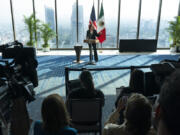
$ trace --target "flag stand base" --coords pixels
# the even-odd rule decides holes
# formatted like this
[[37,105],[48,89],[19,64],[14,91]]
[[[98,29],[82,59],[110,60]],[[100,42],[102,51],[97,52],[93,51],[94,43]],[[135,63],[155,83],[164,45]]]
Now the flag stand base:
[[103,51],[101,50],[99,50],[99,53],[103,53]]
[[75,60],[72,62],[79,64],[86,62],[81,60],[80,61]]

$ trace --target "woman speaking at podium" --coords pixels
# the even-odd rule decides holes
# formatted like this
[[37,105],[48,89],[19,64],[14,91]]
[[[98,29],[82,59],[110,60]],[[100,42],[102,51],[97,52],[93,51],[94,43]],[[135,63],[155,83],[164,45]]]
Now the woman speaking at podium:
[[[91,23],[89,26],[89,30],[87,30],[86,40],[87,39],[92,39],[96,40],[96,37],[99,37],[99,35],[96,30],[95,30],[93,25]],[[94,59],[97,63],[98,61],[98,56],[96,47],[96,43],[92,43],[92,45],[94,52]],[[89,49],[92,49],[90,47],[92,46],[89,44]]]

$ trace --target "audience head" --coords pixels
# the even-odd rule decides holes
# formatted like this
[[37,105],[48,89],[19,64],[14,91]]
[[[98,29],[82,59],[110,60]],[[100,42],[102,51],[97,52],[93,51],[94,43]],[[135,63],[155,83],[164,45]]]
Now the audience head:
[[131,132],[134,135],[146,135],[149,130],[150,130],[151,124],[152,107],[150,103],[146,97],[145,97],[141,94],[132,94],[128,99],[124,114],[125,115],[126,123],[127,130]]
[[142,70],[134,69],[131,74],[130,79],[129,86],[132,91],[132,92],[143,93],[144,85],[144,72]]
[[46,131],[56,133],[54,132],[58,132],[60,129],[69,124],[69,116],[67,112],[66,107],[62,98],[57,94],[52,94],[45,98],[42,104],[41,112],[43,123],[43,127]]
[[[157,107],[156,114],[156,118],[158,119],[159,123],[159,125],[162,124],[160,125],[162,126],[158,126],[158,132],[162,133],[165,128],[166,132],[165,130],[166,134],[167,132],[171,135],[176,135],[180,134],[179,128],[180,124],[180,70],[177,70],[171,74],[165,81],[161,88],[161,90],[159,98],[159,106]],[[162,127],[163,124],[163,129]]]
[[83,70],[85,71],[82,71],[79,77],[80,80],[84,88],[86,88],[88,90],[94,90],[94,86],[93,79],[91,73],[87,70]]

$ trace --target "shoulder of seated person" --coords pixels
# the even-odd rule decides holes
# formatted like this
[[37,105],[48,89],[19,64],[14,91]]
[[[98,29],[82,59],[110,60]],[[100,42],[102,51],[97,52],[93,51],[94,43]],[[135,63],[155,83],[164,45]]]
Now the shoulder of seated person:
[[106,124],[104,128],[107,129],[114,129],[119,128],[117,129],[121,128],[124,128],[125,125],[123,124],[120,125],[112,123],[107,123],[109,124]]
[[151,127],[148,133],[148,135],[156,135],[157,134],[156,130],[152,127],[152,129]]
[[76,88],[72,90],[69,94],[69,95],[80,91],[83,89],[81,88]]
[[124,124],[121,125],[109,123],[110,124],[106,124],[106,127],[105,125],[104,130],[109,131],[107,132],[114,134],[112,133],[119,134],[127,132],[125,129],[125,128]]
[[76,95],[77,97],[80,93],[85,92],[87,92],[82,88],[78,88],[76,89],[75,89],[69,93],[68,98],[76,98]]
[[104,93],[99,89],[98,89],[95,91],[104,95]]
[[95,89],[96,92],[103,92],[99,89]]
[[71,132],[77,133],[77,130],[76,129],[69,126],[67,126],[63,129],[70,131]]

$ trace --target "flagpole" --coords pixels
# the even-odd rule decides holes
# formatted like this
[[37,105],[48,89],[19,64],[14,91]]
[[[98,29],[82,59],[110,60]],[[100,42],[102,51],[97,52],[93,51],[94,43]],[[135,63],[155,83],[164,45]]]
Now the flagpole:
[[[102,50],[102,42],[101,45],[101,49],[100,53],[104,52]],[[103,1],[103,0],[102,0],[101,5],[102,7]]]
[[100,43],[101,45],[99,52],[100,53],[102,53],[102,43]]
[[[102,49],[100,49],[99,53],[103,53],[102,48],[102,41],[101,43],[101,47],[100,48]],[[103,0],[101,2],[101,7],[102,9],[103,1]],[[100,10],[101,10],[101,9],[100,8]],[[100,12],[101,14],[101,11]]]
[[102,42],[101,44],[101,50],[102,48]]

